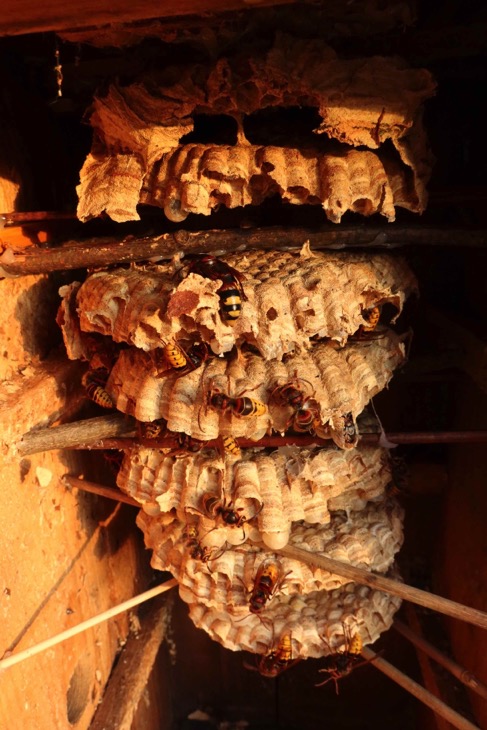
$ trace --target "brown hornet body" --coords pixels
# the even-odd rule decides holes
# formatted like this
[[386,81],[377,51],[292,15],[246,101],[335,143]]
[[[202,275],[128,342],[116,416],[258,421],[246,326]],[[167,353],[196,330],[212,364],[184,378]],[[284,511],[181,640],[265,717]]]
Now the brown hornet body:
[[244,276],[238,271],[219,259],[209,254],[187,256],[194,259],[188,269],[188,273],[194,273],[206,278],[213,280],[220,280],[223,282],[217,292],[220,298],[220,303],[222,318],[230,324],[234,323],[240,315],[242,301],[247,299],[241,282],[244,280]]
[[348,675],[357,667],[368,662],[361,660],[361,653],[363,646],[361,638],[359,634],[348,635],[345,631],[345,646],[344,650],[330,655],[325,658],[325,666],[318,671],[327,673],[330,676],[324,681],[314,686],[322,686],[326,684],[330,681],[333,681],[335,685],[335,690],[337,694],[339,693],[338,684],[339,680]]

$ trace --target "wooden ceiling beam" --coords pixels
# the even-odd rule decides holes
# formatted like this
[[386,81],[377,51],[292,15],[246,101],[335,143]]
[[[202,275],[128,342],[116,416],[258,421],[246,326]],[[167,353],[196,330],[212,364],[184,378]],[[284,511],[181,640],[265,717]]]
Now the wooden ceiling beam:
[[176,2],[169,0],[140,0],[136,3],[131,0],[84,0],[84,2],[67,2],[63,0],[47,0],[41,4],[36,0],[3,0],[0,21],[0,36],[9,36],[42,32],[67,30],[112,24],[119,24],[156,18],[218,13],[294,2],[294,0],[180,0]]

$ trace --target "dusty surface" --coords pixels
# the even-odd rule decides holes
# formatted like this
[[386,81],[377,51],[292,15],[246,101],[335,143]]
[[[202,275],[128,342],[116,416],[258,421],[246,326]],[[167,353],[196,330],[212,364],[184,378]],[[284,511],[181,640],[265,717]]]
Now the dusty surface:
[[[0,472],[0,513],[2,520],[0,539],[0,655],[25,649],[78,623],[143,590],[144,573],[137,564],[138,537],[131,508],[121,508],[91,495],[69,492],[59,481],[65,472],[96,475],[80,457],[64,452],[51,452],[20,459],[13,445],[23,433],[36,426],[49,424],[69,414],[79,403],[76,394],[79,374],[58,357],[45,360],[48,331],[53,329],[52,304],[56,299],[56,291],[43,276],[23,279],[0,281],[0,331],[2,356],[0,360],[0,449],[2,464]],[[100,698],[116,653],[128,630],[128,617],[123,615],[5,671],[0,676],[0,727],[48,729],[87,728]]]

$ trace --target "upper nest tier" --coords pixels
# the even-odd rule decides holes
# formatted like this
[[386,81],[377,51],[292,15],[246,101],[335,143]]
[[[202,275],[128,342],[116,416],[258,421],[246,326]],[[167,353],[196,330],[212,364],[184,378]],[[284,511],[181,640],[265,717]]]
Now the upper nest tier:
[[[321,41],[297,39],[284,34],[277,34],[273,47],[263,53],[254,49],[231,57],[218,59],[213,65],[193,64],[177,68],[168,68],[127,86],[112,84],[106,93],[95,96],[89,119],[95,133],[92,151],[87,157],[80,176],[78,216],[82,221],[106,213],[117,222],[140,218],[135,207],[141,201],[164,206],[173,217],[182,211],[183,219],[188,212],[207,212],[214,206],[190,204],[162,195],[158,189],[175,183],[170,168],[165,172],[161,184],[160,171],[174,164],[171,154],[193,130],[197,115],[227,115],[236,121],[235,144],[232,154],[235,160],[225,166],[238,170],[238,178],[250,188],[249,173],[255,163],[249,164],[244,146],[249,144],[245,121],[247,117],[265,109],[307,107],[316,110],[318,127],[309,130],[304,145],[323,149],[321,134],[337,141],[346,155],[352,146],[376,149],[388,141],[392,142],[393,168],[372,155],[357,166],[370,165],[375,169],[368,184],[366,178],[358,176],[350,160],[330,157],[357,189],[359,180],[367,206],[352,200],[341,209],[329,204],[325,187],[330,186],[332,200],[349,199],[349,195],[337,191],[337,180],[327,172],[309,187],[307,197],[282,184],[283,166],[289,167],[288,154],[295,158],[291,169],[295,178],[309,178],[300,153],[291,149],[277,153],[274,148],[264,148],[263,156],[282,157],[286,162],[274,161],[273,190],[294,203],[310,202],[321,203],[330,219],[338,221],[347,208],[367,214],[379,210],[391,220],[394,216],[394,203],[421,213],[426,203],[425,187],[430,175],[432,160],[421,122],[422,102],[434,94],[435,84],[430,73],[423,69],[409,69],[401,59],[379,57],[339,60],[333,50]],[[243,205],[247,202],[259,202],[255,189],[247,190],[247,196],[228,195],[228,179],[216,199],[226,205]],[[203,188],[218,189],[222,181],[218,179],[219,168],[200,161]],[[286,147],[303,147],[303,140],[293,138],[277,144]],[[383,207],[374,203],[380,185],[387,200]],[[266,178],[270,170],[268,161],[259,176]],[[194,163],[182,175],[194,175]]]

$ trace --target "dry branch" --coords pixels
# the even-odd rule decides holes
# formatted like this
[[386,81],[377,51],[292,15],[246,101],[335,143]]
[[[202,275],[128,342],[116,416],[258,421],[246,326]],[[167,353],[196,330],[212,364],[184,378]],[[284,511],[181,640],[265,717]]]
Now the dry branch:
[[471,672],[455,662],[404,624],[400,620],[395,620],[394,624],[394,628],[407,639],[428,656],[453,674],[457,679],[484,699],[487,700],[487,687]]
[[403,599],[475,625],[487,630],[487,613],[461,604],[400,582],[336,560],[288,545],[274,552],[298,560],[314,567],[318,567],[348,578],[352,581],[398,596]]
[[140,604],[178,585],[178,580],[172,579],[156,587],[134,597],[96,616],[60,633],[53,637],[22,651],[0,660],[0,672],[33,656],[46,650],[111,618],[131,609]]
[[121,502],[140,508],[140,503],[125,494],[118,489],[104,486],[93,482],[82,479],[69,475],[65,475],[62,479],[63,484],[70,488],[75,488],[107,498],[116,501]]
[[56,248],[30,248],[20,253],[7,250],[0,258],[0,270],[11,276],[45,273],[61,270],[106,266],[131,262],[150,260],[154,258],[168,259],[180,252],[228,252],[256,248],[270,249],[287,247],[300,248],[307,239],[313,249],[349,250],[353,248],[390,249],[406,246],[438,246],[485,247],[487,243],[487,230],[450,229],[418,227],[402,228],[394,226],[370,227],[360,226],[346,227],[328,228],[313,230],[302,228],[285,229],[280,227],[218,230],[193,232],[182,230],[153,237],[130,238],[121,241],[111,238],[95,238],[82,241],[69,241]]
[[362,655],[365,659],[372,662],[374,666],[439,715],[444,718],[459,730],[479,730],[479,728],[433,695],[409,677],[374,652],[368,648],[362,648]]
[[25,434],[17,445],[18,452],[21,456],[55,449],[70,448],[81,448],[90,449],[92,442],[103,438],[134,435],[134,427],[132,419],[117,413],[58,426],[53,428],[41,429]]
[[[23,456],[55,449],[123,450],[139,445],[157,449],[178,449],[177,434],[174,438],[148,439],[136,438],[134,422],[130,417],[115,413],[59,426],[30,432],[24,435],[17,445],[18,454]],[[487,443],[487,431],[459,431],[455,432],[391,432],[385,435],[388,442],[395,444],[432,443]],[[242,438],[236,440],[241,448],[254,448],[261,447],[276,448],[289,445],[296,445],[302,447],[313,445],[332,446],[332,441],[312,436],[286,436],[274,435],[255,441]],[[378,444],[380,440],[380,433],[365,433],[360,436],[361,444]],[[209,448],[221,448],[220,439],[205,441],[205,446]]]

